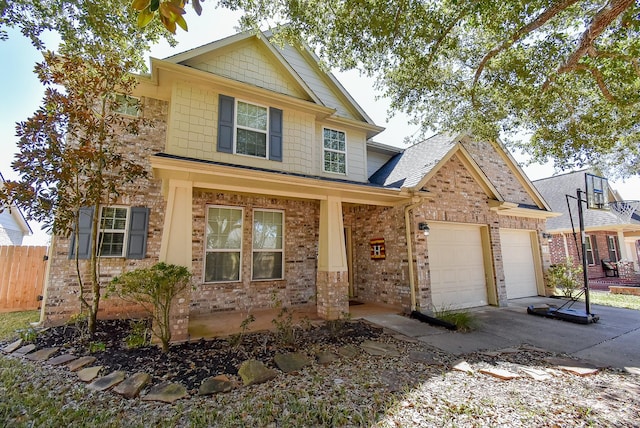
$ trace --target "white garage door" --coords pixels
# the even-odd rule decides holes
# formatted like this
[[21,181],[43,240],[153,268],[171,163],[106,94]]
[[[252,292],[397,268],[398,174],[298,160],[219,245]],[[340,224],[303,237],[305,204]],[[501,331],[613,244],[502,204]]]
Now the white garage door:
[[534,296],[538,295],[534,261],[529,231],[501,229],[500,234],[505,279],[507,294],[507,298],[511,299],[525,297]]
[[427,244],[431,279],[432,297],[434,309],[462,308],[487,305],[487,295],[480,228],[476,226],[452,224],[439,224],[433,223],[429,225],[431,229]]

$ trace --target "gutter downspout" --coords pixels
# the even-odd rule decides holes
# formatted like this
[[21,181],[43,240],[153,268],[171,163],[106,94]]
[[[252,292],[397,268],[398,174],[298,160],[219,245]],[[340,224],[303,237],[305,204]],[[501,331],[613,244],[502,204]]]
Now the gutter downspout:
[[413,198],[415,202],[409,205],[404,208],[405,227],[407,248],[408,259],[409,275],[410,295],[411,303],[411,312],[416,311],[417,304],[416,299],[416,295],[414,275],[413,257],[412,244],[412,236],[411,232],[410,223],[409,211],[420,205],[420,199]]

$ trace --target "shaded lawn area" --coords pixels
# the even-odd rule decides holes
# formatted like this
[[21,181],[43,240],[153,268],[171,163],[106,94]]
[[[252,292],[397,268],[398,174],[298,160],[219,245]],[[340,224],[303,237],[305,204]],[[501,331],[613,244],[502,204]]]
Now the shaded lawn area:
[[30,328],[30,323],[39,321],[40,315],[40,310],[34,310],[32,311],[12,312],[4,313],[0,313],[0,341],[11,339],[19,335],[15,331]]

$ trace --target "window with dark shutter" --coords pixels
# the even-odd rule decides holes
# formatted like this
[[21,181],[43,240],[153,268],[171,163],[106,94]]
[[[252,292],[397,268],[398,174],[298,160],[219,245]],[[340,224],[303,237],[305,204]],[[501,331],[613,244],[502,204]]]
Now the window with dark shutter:
[[130,211],[129,232],[126,257],[129,259],[143,259],[146,255],[146,251],[147,235],[149,219],[149,208],[139,207],[132,207]]
[[[90,257],[91,240],[92,222],[94,209],[91,207],[83,207],[79,209],[77,234],[78,240],[78,259],[89,259]],[[69,252],[69,259],[75,259],[76,239],[75,230],[72,235]]]
[[283,129],[283,111],[279,109],[271,107],[269,110],[270,118],[269,153],[269,159],[282,162],[283,158],[283,149],[282,145]]

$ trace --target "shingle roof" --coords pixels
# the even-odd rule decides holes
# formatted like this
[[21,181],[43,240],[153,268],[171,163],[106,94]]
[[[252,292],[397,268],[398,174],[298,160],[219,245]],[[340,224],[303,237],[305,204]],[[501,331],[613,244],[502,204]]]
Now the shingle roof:
[[[553,211],[562,213],[564,215],[558,217],[547,219],[547,230],[551,231],[556,230],[567,230],[572,228],[571,218],[577,230],[579,226],[578,219],[578,210],[576,198],[578,188],[585,190],[585,173],[590,171],[581,170],[533,181],[534,186],[538,189]],[[601,210],[586,209],[586,205],[583,204],[585,228],[602,227],[600,228],[630,223],[623,223],[613,212]],[[574,197],[569,199],[569,205],[571,209],[571,217],[569,215],[569,211],[566,194]],[[635,216],[631,221],[631,224],[640,225]]]
[[418,184],[449,152],[455,145],[457,141],[454,135],[444,133],[433,136],[426,140],[409,147],[405,149],[403,153],[400,153],[391,158],[386,164],[370,177],[370,182],[376,184],[386,187],[394,188],[407,187],[412,187]]

